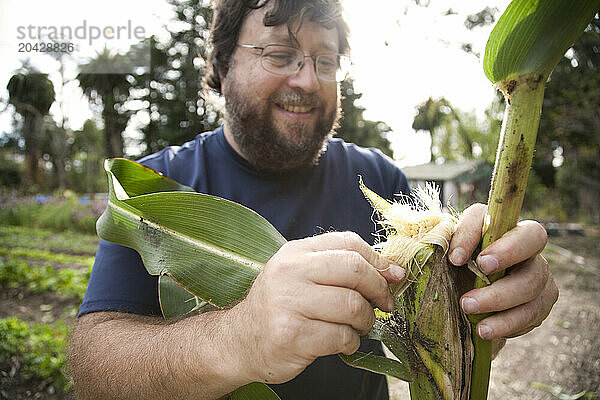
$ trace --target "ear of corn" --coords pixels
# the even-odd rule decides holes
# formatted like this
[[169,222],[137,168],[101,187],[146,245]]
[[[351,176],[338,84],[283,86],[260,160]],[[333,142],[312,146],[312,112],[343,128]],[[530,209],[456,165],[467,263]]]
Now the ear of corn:
[[471,284],[471,278],[459,289],[458,283],[467,269],[448,267],[445,255],[459,218],[456,212],[443,213],[438,191],[431,185],[415,190],[411,202],[408,198],[396,203],[387,202],[360,182],[361,189],[376,211],[385,230],[385,240],[375,245],[376,249],[390,260],[406,269],[408,277],[403,283],[391,286],[397,309],[390,315],[380,316],[377,325],[382,342],[403,362],[409,364],[413,380],[410,384],[411,399],[467,399],[469,394],[472,353],[472,346],[468,321],[458,306],[460,294]]
[[386,240],[374,246],[379,252],[397,265],[405,267],[407,271],[407,278],[403,283],[395,285],[391,288],[394,295],[397,299],[419,275],[422,268],[433,254],[436,246],[440,247],[445,254],[449,246],[449,241],[455,230],[459,217],[457,213],[452,210],[448,212],[443,212],[438,190],[432,185],[428,183],[425,188],[419,187],[413,191],[413,198],[404,198],[400,201],[395,203],[388,202],[366,187],[361,180],[360,187],[364,194],[381,218],[380,223],[384,226]]

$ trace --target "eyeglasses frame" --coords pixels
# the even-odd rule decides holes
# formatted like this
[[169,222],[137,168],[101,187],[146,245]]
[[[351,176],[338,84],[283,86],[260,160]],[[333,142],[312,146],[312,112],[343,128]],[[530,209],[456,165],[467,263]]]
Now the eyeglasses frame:
[[[307,58],[311,58],[313,62],[313,67],[316,75],[320,80],[328,82],[336,82],[338,81],[337,77],[332,80],[327,79],[323,79],[319,74],[317,70],[317,61],[318,57],[326,55],[329,56],[333,55],[339,58],[340,60],[345,58],[349,60],[349,56],[344,54],[336,53],[324,53],[312,55],[308,55],[302,52],[299,48],[291,46],[273,43],[264,46],[260,46],[247,44],[237,44],[238,47],[252,49],[260,50],[261,52],[260,56],[261,61],[261,65],[263,69],[268,72],[280,76],[291,76],[297,74],[301,70],[305,63],[304,60]],[[300,52],[304,55],[301,64],[297,68],[295,72],[291,73],[285,73],[281,74],[268,70],[263,64],[262,58],[265,49],[271,46],[286,47]]]

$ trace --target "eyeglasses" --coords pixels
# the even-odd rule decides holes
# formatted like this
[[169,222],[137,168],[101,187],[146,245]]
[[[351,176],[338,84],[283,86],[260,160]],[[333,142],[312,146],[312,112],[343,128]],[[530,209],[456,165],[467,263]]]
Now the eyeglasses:
[[350,66],[350,58],[344,55],[335,53],[327,53],[315,55],[306,55],[299,49],[291,46],[271,44],[263,47],[245,44],[238,44],[239,47],[253,49],[261,50],[260,59],[262,67],[267,71],[280,76],[289,76],[298,73],[304,65],[305,58],[312,58],[316,74],[319,79],[323,81],[341,81],[345,78]]

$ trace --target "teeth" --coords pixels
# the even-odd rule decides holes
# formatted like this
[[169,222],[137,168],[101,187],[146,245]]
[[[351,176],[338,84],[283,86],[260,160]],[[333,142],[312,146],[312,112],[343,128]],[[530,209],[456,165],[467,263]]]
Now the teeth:
[[280,107],[287,111],[297,113],[306,113],[310,111],[311,109],[311,107],[303,106],[283,105]]

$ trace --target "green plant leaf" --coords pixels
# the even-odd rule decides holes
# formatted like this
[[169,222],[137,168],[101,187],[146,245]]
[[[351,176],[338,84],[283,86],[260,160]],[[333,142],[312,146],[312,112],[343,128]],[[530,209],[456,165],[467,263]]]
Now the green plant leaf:
[[159,278],[159,302],[164,318],[170,318],[186,314],[192,311],[208,309],[210,307],[209,303],[202,301],[199,297],[195,296],[183,288],[167,275],[161,275]]
[[[139,252],[149,273],[159,276],[159,299],[163,315],[167,318],[177,316],[212,304],[223,307],[242,298],[267,260],[284,244],[285,240],[270,223],[254,212],[236,203],[212,196],[196,193],[190,188],[165,177],[142,165],[125,159],[105,160],[105,169],[109,178],[109,202],[106,210],[97,222],[98,235],[103,239],[131,247]],[[253,383],[237,389],[230,395],[233,400],[279,400],[278,396],[264,383]]]
[[340,354],[341,359],[349,365],[374,372],[388,375],[408,382],[412,381],[412,379],[409,368],[404,364],[396,360],[385,357],[372,354],[369,354],[358,351],[350,355]]
[[266,384],[258,383],[252,383],[238,389],[231,394],[231,400],[280,400],[279,396],[268,386]]
[[555,0],[513,0],[498,21],[491,34],[486,46],[484,60],[484,70],[489,79],[494,83],[509,81],[515,77],[532,74],[540,76],[545,81],[563,55],[580,35],[600,8],[600,0],[579,0],[575,1]]
[[189,192],[196,192],[191,188],[181,184],[141,164],[126,159],[118,158],[105,160],[104,169],[113,179],[118,176],[119,187],[124,190],[127,196],[131,197],[160,192],[182,191]]
[[253,211],[236,203],[216,197],[192,192],[166,192],[152,193],[158,190],[181,190],[187,188],[134,162],[123,159],[113,159],[105,162],[105,169],[109,177],[109,202],[106,210],[97,222],[98,233],[103,239],[133,248],[139,252],[149,273],[153,275],[167,275],[189,292],[205,301],[218,307],[223,307],[242,299],[265,262],[286,242],[282,235],[265,219]]
[[595,393],[585,390],[575,394],[571,395],[563,391],[561,387],[557,386],[553,386],[547,385],[543,383],[535,381],[531,383],[531,387],[545,391],[553,395],[556,399],[561,400],[568,400],[589,399],[596,399],[597,397]]

